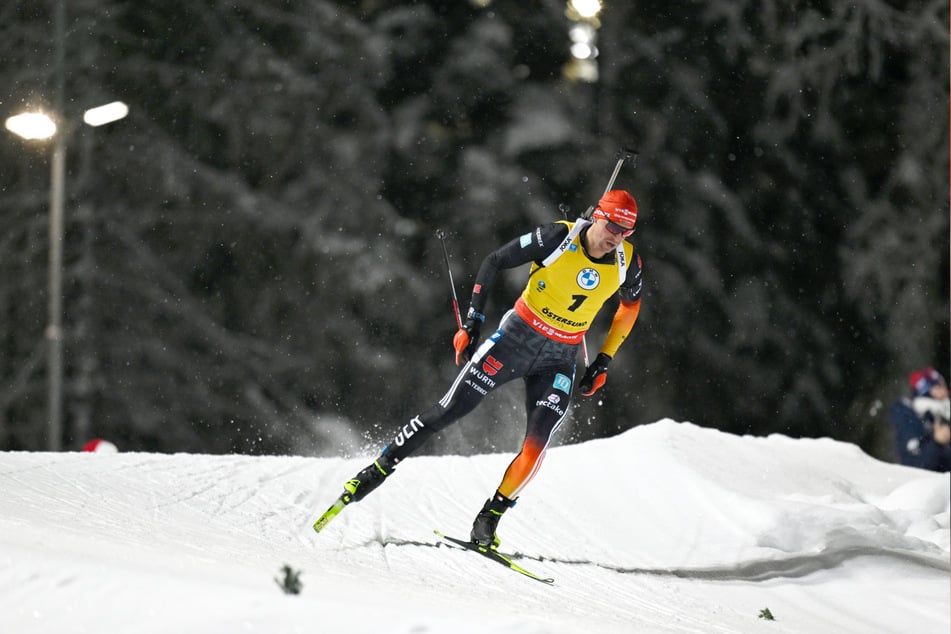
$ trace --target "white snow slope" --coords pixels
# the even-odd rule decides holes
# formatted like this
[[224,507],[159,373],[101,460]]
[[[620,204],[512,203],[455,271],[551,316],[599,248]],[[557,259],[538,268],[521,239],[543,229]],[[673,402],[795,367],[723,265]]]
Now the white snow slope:
[[[667,419],[606,439],[552,449],[541,472],[500,524],[503,549],[518,554],[522,565],[557,580],[553,587],[528,579],[475,555],[438,545],[433,529],[465,537],[475,512],[496,485],[511,455],[416,457],[405,462],[387,483],[364,501],[350,506],[319,535],[310,526],[369,457],[354,459],[144,454],[0,453],[0,633],[362,633],[383,634],[717,632],[768,633],[948,633],[951,609],[949,565],[949,476],[879,462],[852,445],[825,439],[740,437]],[[285,595],[275,581],[285,563],[301,571],[302,593]],[[760,618],[766,608],[775,620]]]

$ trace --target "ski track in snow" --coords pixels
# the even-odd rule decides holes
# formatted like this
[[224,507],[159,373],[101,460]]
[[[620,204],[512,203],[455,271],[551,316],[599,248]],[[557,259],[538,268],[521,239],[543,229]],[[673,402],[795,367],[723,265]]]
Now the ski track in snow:
[[[532,571],[557,580],[551,588],[439,541],[432,529],[465,538],[474,515],[512,457],[508,455],[419,457],[406,461],[377,493],[350,506],[318,536],[309,527],[341,490],[342,483],[370,460],[194,455],[0,453],[0,632],[288,632],[525,633],[734,632],[947,632],[949,628],[949,477],[874,461],[853,446],[828,440],[739,437],[685,423],[662,421],[611,438],[551,450],[544,469],[501,523],[502,549]],[[284,596],[274,582],[284,563],[302,571],[303,594]],[[778,620],[767,623],[757,617],[768,606]]]

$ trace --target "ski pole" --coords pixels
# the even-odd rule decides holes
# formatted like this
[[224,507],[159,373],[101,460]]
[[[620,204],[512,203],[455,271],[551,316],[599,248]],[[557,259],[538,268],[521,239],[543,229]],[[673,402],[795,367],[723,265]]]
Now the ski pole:
[[447,247],[445,242],[446,234],[444,230],[440,228],[436,230],[436,236],[441,242],[444,253],[449,279],[451,289],[453,309],[458,328],[462,329],[462,321],[457,297],[451,270],[451,265]]
[[583,359],[585,368],[587,369],[589,362],[589,356],[587,347],[586,342],[586,336],[582,335],[581,343],[582,347]]

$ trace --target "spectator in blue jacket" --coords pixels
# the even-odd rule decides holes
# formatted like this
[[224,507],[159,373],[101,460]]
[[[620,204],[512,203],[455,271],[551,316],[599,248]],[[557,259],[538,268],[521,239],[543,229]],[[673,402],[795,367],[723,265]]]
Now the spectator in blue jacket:
[[951,470],[951,405],[947,384],[943,376],[930,366],[912,373],[909,378],[911,393],[909,397],[903,397],[891,406],[889,416],[895,432],[897,452],[900,464],[943,472]]

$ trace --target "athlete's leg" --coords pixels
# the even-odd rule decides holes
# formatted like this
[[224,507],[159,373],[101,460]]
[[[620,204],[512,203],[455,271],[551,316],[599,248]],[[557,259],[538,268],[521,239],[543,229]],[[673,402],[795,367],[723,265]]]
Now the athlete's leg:
[[[437,403],[399,428],[391,443],[385,446],[379,458],[346,483],[344,487],[353,501],[358,501],[379,486],[399,463],[419,448],[433,435],[473,410],[489,392],[507,382],[524,374],[525,364],[518,363],[517,350],[500,328],[478,347],[471,360],[464,365],[447,392]],[[508,362],[508,355],[514,355],[513,361]]]
[[441,400],[422,413],[414,417],[399,429],[393,440],[384,449],[382,454],[392,460],[394,465],[409,456],[429,440],[433,435],[464,416],[477,407],[492,388],[480,388],[471,381],[471,360],[463,369],[457,377],[449,391]]
[[345,484],[344,488],[351,494],[353,501],[358,501],[377,488],[399,463],[419,448],[435,433],[466,414],[476,407],[490,390],[478,388],[469,380],[471,361],[461,371],[444,398],[423,413],[416,416],[398,429],[392,441],[384,447],[379,457]]
[[509,348],[504,336],[494,335],[481,344],[472,358],[461,370],[444,396],[434,405],[399,429],[392,442],[385,447],[383,453],[394,465],[412,454],[435,434],[461,418],[476,408],[489,393],[498,387],[520,376],[518,364],[507,362]]
[[570,403],[573,375],[562,372],[553,372],[526,377],[526,399],[527,421],[526,434],[521,451],[510,464],[505,473],[497,492],[509,499],[513,500],[538,472],[552,437],[567,415]]
[[503,513],[515,503],[516,497],[539,470],[551,438],[566,416],[570,402],[571,388],[573,380],[573,365],[563,368],[566,372],[550,372],[526,377],[526,404],[528,416],[526,435],[521,451],[509,465],[496,492],[485,504],[475,519],[470,535],[472,541],[491,548],[496,548],[500,542],[495,531]]

